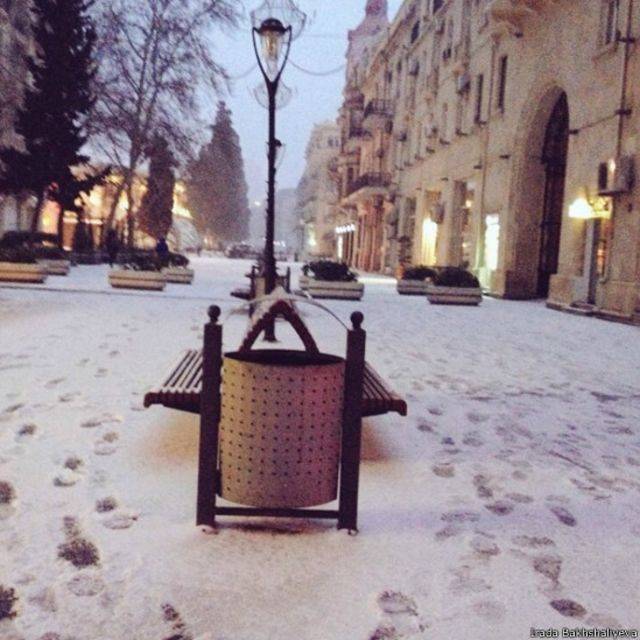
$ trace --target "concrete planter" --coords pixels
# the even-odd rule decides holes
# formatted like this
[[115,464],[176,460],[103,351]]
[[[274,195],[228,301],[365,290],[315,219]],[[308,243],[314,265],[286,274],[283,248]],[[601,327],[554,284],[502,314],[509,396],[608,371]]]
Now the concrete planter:
[[194,270],[186,267],[166,267],[162,271],[168,283],[185,284],[192,284],[194,277]]
[[45,269],[49,275],[65,276],[69,274],[71,263],[69,260],[61,259],[40,259],[36,261]]
[[44,283],[48,274],[47,270],[40,264],[10,263],[12,262],[0,262],[0,281],[5,282],[32,283]]
[[475,306],[479,305],[482,301],[482,290],[478,288],[450,287],[428,285],[426,293],[428,301],[432,304],[460,305]]
[[402,295],[426,295],[429,284],[428,280],[411,280],[399,279],[397,282],[397,291]]
[[118,269],[110,272],[109,277],[109,282],[112,287],[117,288],[163,291],[167,281],[163,273],[155,271],[141,271]]
[[314,298],[335,299],[354,300],[358,300],[362,299],[364,292],[364,284],[360,283],[356,281],[348,282],[321,281],[310,278],[308,282],[306,291]]

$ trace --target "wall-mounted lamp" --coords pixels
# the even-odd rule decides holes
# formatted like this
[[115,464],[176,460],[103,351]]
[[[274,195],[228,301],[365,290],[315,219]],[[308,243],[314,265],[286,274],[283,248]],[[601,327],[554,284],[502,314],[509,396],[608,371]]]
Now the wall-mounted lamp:
[[569,206],[569,217],[575,219],[589,220],[590,219],[609,219],[611,216],[611,198],[598,196],[599,197],[590,197],[587,189],[585,188],[582,195],[576,198]]

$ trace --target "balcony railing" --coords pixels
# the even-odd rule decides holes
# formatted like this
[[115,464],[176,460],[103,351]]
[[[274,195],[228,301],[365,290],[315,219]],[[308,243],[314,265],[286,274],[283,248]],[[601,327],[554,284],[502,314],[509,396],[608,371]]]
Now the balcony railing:
[[376,188],[386,188],[390,186],[391,182],[391,175],[387,173],[367,173],[360,176],[348,184],[348,194],[352,194],[361,189],[369,187]]
[[391,117],[393,112],[391,100],[373,99],[368,102],[364,111],[364,117],[365,119],[370,116],[375,115],[387,117]]

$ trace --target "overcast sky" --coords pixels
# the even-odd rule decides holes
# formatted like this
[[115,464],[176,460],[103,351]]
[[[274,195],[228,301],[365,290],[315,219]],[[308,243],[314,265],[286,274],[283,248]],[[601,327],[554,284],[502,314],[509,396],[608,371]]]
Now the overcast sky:
[[[289,64],[285,72],[284,83],[296,92],[289,105],[278,112],[277,135],[286,146],[285,156],[279,172],[278,184],[280,188],[295,187],[304,169],[304,151],[314,123],[335,119],[340,105],[344,79],[344,70],[324,77],[309,76]],[[297,5],[310,16],[311,22],[306,31],[292,46],[291,60],[298,65],[314,72],[330,71],[344,64],[348,30],[355,27],[364,16],[365,0],[298,0]],[[224,97],[233,112],[234,125],[240,136],[251,200],[263,200],[266,187],[266,155],[267,113],[256,101],[251,91],[263,81],[257,67],[251,74],[233,83],[232,95]],[[223,63],[231,76],[239,76],[252,67],[255,61],[248,23],[243,28],[232,34],[216,35],[216,58]],[[403,0],[389,0],[390,18],[398,9]],[[249,10],[260,4],[262,0],[245,0]],[[205,107],[215,113],[216,96]]]

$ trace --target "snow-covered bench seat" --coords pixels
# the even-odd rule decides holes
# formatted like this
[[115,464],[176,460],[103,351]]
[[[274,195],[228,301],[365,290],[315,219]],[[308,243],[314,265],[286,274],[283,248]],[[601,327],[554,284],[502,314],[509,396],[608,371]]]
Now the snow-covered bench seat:
[[[202,350],[189,350],[183,354],[159,387],[151,390],[145,395],[144,406],[161,405],[165,407],[196,414],[200,414],[200,399],[202,383]],[[364,389],[362,401],[362,417],[369,417],[394,412],[403,416],[407,415],[407,402],[390,389],[375,370],[367,363],[365,367],[364,382]]]

